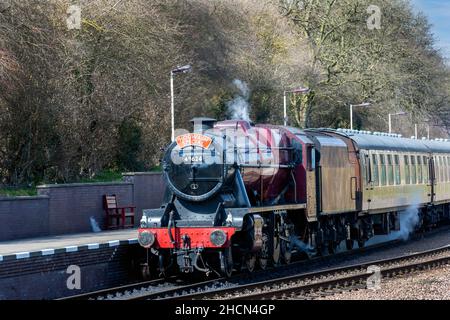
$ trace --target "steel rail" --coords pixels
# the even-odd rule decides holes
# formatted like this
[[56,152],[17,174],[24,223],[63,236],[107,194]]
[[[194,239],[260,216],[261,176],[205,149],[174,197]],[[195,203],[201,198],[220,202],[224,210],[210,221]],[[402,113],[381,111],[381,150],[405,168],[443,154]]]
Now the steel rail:
[[[207,292],[201,292],[178,297],[178,299],[227,299],[231,300],[242,299],[249,299],[280,298],[299,293],[308,294],[308,292],[324,289],[351,287],[366,281],[371,274],[367,272],[367,268],[372,265],[379,266],[385,266],[385,269],[381,268],[381,275],[386,276],[406,271],[409,269],[413,270],[426,267],[433,265],[439,265],[450,261],[450,254],[444,257],[432,258],[435,256],[445,253],[450,253],[450,245],[439,248],[393,258],[377,260],[359,264],[329,269],[265,281]],[[389,267],[390,265],[409,260],[414,262],[409,263],[405,263],[399,266]],[[431,259],[415,262],[413,260],[423,259],[431,256]],[[348,273],[355,273],[348,275]]]

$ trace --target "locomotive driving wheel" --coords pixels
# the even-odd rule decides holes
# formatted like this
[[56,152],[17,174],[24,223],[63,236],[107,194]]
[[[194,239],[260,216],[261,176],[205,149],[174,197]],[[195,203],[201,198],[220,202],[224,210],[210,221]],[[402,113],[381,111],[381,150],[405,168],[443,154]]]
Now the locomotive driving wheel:
[[269,238],[267,234],[268,233],[263,233],[262,238],[262,244],[261,249],[259,253],[259,265],[262,270],[266,270],[268,266],[269,257],[270,255]]
[[351,250],[353,249],[354,241],[353,239],[347,239],[346,242],[346,246],[347,250]]
[[280,246],[281,254],[282,259],[285,264],[290,264],[292,256],[292,252],[291,247],[289,242],[284,240],[281,240]]
[[278,230],[275,230],[275,233],[273,239],[273,246],[272,261],[274,266],[278,266],[280,264],[281,260],[281,244],[282,240],[280,239]]
[[334,254],[336,251],[338,247],[339,244],[340,243],[332,240],[330,240],[328,244],[328,253],[330,254]]
[[229,247],[220,252],[220,260],[221,270],[223,274],[227,277],[231,277],[233,269],[233,264],[232,251],[231,247]]
[[247,269],[249,272],[253,272],[255,269],[257,259],[256,254],[252,253],[247,253],[245,256],[245,265]]

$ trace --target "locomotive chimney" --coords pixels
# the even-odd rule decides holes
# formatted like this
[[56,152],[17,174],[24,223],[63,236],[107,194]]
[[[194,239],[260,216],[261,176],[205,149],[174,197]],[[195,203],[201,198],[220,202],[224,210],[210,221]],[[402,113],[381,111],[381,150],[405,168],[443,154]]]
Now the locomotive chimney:
[[213,128],[215,123],[218,121],[215,119],[203,117],[197,117],[199,118],[194,118],[190,121],[193,123],[193,132],[196,133],[202,133],[208,130]]

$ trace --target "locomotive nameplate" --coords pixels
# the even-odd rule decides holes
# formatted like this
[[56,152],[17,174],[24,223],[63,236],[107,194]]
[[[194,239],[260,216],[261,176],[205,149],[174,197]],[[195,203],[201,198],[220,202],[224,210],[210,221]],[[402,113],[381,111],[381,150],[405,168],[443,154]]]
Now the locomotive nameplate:
[[212,142],[212,138],[209,137],[201,134],[193,133],[189,133],[187,134],[181,135],[176,138],[176,142],[177,144],[180,148],[184,148],[188,146],[197,146],[202,148],[204,149],[208,149]]

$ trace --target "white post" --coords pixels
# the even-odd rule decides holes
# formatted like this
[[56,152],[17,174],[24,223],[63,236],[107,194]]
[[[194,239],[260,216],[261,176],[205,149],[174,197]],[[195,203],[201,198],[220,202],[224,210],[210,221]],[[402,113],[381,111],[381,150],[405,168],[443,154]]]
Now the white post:
[[175,139],[174,134],[175,129],[173,128],[175,127],[174,122],[174,93],[173,78],[173,74],[171,71],[170,76],[170,80],[171,98],[171,141],[173,142]]
[[389,129],[389,133],[390,135],[392,130],[391,123],[391,114],[389,114],[388,117],[388,123]]
[[352,116],[353,111],[352,113],[353,106],[354,105],[350,104],[350,129],[353,130],[353,114]]
[[431,126],[427,125],[427,138],[429,141],[430,137],[430,127]]
[[284,126],[287,126],[287,100],[286,91],[284,91],[284,97],[283,95],[284,105]]
[[415,139],[419,138],[418,137],[418,131],[417,124],[415,124]]

